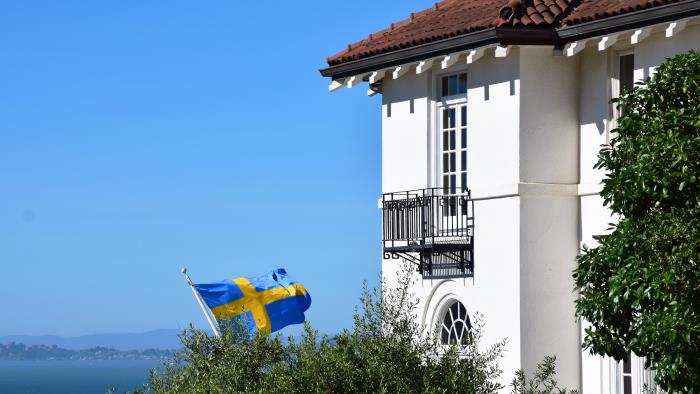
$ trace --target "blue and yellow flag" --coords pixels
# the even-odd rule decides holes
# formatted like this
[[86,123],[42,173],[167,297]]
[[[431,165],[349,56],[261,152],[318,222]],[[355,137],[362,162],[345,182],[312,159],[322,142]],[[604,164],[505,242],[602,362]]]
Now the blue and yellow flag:
[[280,268],[258,277],[239,278],[212,283],[196,284],[194,286],[219,322],[235,318],[244,318],[252,333],[256,330],[267,334],[279,330],[288,325],[303,323],[305,319],[304,312],[310,307],[311,301],[310,296],[304,287],[289,277],[284,269]]

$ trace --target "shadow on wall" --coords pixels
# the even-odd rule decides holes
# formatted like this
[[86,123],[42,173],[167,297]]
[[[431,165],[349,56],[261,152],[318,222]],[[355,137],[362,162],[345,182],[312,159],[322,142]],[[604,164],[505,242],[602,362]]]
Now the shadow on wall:
[[518,74],[517,49],[505,58],[493,58],[493,53],[490,54],[491,58],[487,57],[476,62],[468,67],[455,66],[447,70],[441,70],[438,62],[434,65],[432,71],[417,75],[414,68],[397,80],[392,79],[388,73],[384,80],[383,104],[387,106],[387,113],[390,117],[392,104],[408,102],[412,114],[414,107],[413,100],[425,97],[425,93],[432,95],[433,76],[441,76],[466,71],[468,76],[468,88],[473,91],[483,89],[483,101],[489,101],[491,97],[490,90],[493,85],[508,83],[511,97],[516,94],[516,81]]
[[461,278],[474,278],[474,266],[468,263],[464,270],[461,270],[457,261],[441,254],[442,255],[433,256],[432,263],[432,272],[423,272],[424,279],[438,279]]

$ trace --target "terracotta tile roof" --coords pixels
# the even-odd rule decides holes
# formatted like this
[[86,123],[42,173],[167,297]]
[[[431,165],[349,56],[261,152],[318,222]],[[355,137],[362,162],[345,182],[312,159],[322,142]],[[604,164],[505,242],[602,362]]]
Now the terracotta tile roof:
[[549,27],[556,26],[561,18],[571,9],[575,0],[531,0],[527,1],[511,0],[499,10],[498,18],[491,25],[495,27],[507,26],[518,27]]
[[683,0],[446,0],[428,9],[414,13],[407,19],[393,24],[388,28],[376,33],[370,34],[368,38],[348,46],[345,50],[326,59],[330,67],[353,61],[423,44],[496,27],[517,27],[550,29],[585,23],[613,16],[682,1]]
[[575,8],[573,12],[562,20],[562,25],[570,26],[589,22],[614,16],[660,6],[668,4],[681,2],[683,0],[582,0]]
[[504,0],[445,0],[429,9],[414,13],[407,19],[393,24],[388,28],[373,34],[360,42],[349,45],[347,49],[327,59],[329,65],[335,65],[375,55],[444,39],[455,36],[489,28],[499,10],[503,6]]

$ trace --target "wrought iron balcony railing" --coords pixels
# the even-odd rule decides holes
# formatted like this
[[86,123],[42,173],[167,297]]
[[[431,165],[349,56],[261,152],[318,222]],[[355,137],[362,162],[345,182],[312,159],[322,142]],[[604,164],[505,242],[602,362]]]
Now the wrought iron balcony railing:
[[[382,197],[382,236],[384,258],[395,258],[402,257],[417,264],[422,275],[438,276],[469,276],[473,274],[474,252],[474,204],[468,189],[463,193],[450,193],[441,188],[429,188],[401,192],[385,193]],[[434,272],[437,267],[439,272]]]

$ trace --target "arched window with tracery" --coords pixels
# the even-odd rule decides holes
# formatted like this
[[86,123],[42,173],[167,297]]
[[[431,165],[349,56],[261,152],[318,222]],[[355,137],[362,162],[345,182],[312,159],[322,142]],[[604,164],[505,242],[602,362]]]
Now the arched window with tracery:
[[455,300],[446,311],[443,320],[441,330],[441,343],[446,345],[467,344],[468,334],[471,327],[471,323],[465,307],[461,302]]

